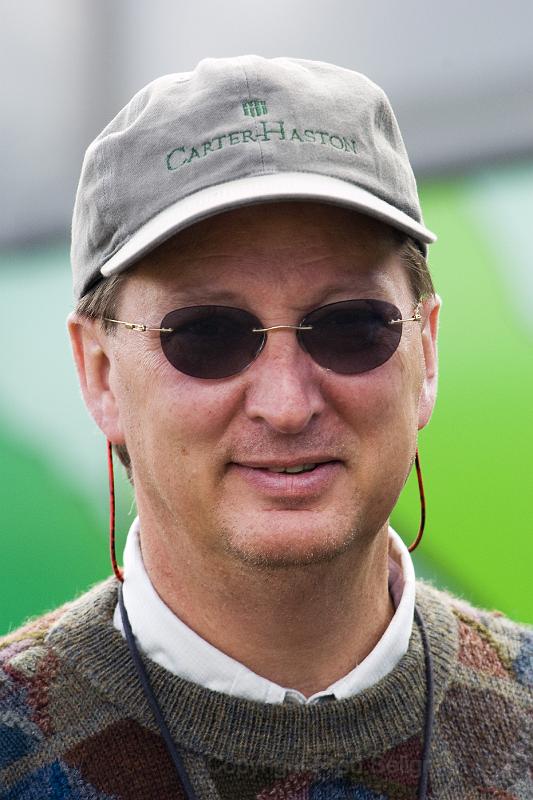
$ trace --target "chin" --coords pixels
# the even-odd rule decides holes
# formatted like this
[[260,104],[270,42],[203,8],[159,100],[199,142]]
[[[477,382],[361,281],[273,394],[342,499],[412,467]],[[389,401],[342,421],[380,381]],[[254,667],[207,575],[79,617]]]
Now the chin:
[[[266,526],[258,526],[257,520],[246,528],[242,529],[242,519],[238,530],[232,527],[224,527],[221,532],[226,554],[248,565],[264,569],[273,569],[303,566],[331,562],[347,550],[357,537],[355,526],[347,527],[345,521],[322,520],[317,530],[317,512],[274,512],[281,518],[276,521],[270,520]],[[287,519],[288,515],[298,516],[298,524],[295,528],[295,520]],[[305,521],[305,515],[311,518]]]

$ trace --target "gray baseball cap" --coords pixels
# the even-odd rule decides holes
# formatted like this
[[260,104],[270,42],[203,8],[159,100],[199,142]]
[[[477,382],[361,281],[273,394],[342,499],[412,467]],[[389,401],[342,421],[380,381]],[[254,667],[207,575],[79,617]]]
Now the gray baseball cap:
[[202,60],[192,72],[162,76],[141,89],[90,145],[85,155],[73,214],[71,255],[75,297],[80,298],[103,277],[119,274],[172,235],[198,221],[230,209],[250,204],[294,200],[315,201],[344,206],[377,218],[415,238],[423,249],[437,237],[424,226],[414,177],[394,113],[383,90],[360,73],[326,63],[288,58],[269,59],[253,55],[231,58]]

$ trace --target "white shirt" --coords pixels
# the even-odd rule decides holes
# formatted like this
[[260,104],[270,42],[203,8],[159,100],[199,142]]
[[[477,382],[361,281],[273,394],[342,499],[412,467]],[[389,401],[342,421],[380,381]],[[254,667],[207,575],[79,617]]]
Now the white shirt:
[[[139,540],[140,527],[138,517],[130,527],[124,552],[124,573],[123,596],[132,629],[138,646],[145,655],[172,673],[212,690],[251,700],[268,703],[298,702],[311,704],[326,698],[339,700],[351,696],[376,683],[393,669],[407,650],[412,630],[415,598],[415,574],[409,551],[396,532],[389,527],[389,590],[396,610],[392,619],[379,641],[368,655],[349,673],[321,691],[307,698],[299,691],[279,685],[255,673],[202,638],[174,614],[158,595],[144,567]],[[114,627],[125,636],[118,604],[113,617]]]

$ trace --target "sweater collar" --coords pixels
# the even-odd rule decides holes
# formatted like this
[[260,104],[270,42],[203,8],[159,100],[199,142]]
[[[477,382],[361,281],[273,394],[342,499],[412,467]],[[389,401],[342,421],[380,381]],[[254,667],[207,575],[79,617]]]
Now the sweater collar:
[[[291,769],[310,769],[333,768],[344,760],[351,764],[379,754],[420,732],[424,717],[426,690],[424,654],[419,627],[414,625],[407,651],[396,666],[378,683],[353,696],[336,702],[307,705],[258,703],[213,691],[174,675],[150,660],[146,661],[148,676],[177,745],[200,755],[243,765],[253,764]],[[90,685],[94,692],[130,718],[154,732],[158,731],[142,691],[125,641],[113,625],[112,619],[117,600],[117,581],[111,577],[71,604],[46,637],[58,657],[66,662],[62,667],[77,672],[78,680]],[[456,665],[458,644],[457,626],[452,610],[444,595],[421,581],[416,582],[416,603],[426,624],[433,661],[435,713],[439,707]]]

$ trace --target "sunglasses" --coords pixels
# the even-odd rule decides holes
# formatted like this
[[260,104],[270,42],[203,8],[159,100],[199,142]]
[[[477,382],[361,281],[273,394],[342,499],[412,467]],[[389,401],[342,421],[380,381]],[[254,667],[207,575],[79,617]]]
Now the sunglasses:
[[107,322],[123,325],[132,331],[159,331],[162,350],[170,364],[181,372],[196,378],[217,379],[233,376],[247,368],[259,355],[265,345],[268,333],[280,330],[294,330],[300,346],[320,366],[339,374],[355,375],[369,371],[381,365],[391,358],[400,343],[403,322],[421,322],[420,301],[416,305],[412,317],[402,320],[400,309],[386,301],[370,299],[352,299],[322,306],[313,310],[304,317],[298,325],[277,325],[265,328],[257,317],[243,309],[214,305],[204,305],[181,308],[170,312],[164,317],[159,328],[151,328],[146,325],[105,318]]

